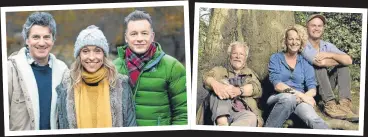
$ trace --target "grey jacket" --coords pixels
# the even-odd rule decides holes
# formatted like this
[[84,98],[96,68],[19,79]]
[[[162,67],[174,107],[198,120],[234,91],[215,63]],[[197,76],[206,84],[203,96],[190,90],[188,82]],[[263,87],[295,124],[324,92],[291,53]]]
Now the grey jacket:
[[[133,100],[132,101],[131,89],[128,83],[128,77],[125,75],[117,74],[116,87],[110,87],[110,98],[112,121],[112,127],[120,127],[137,126],[136,121],[135,110],[135,106]],[[58,129],[70,129],[77,128],[77,122],[75,109],[74,90],[71,85],[70,71],[68,71],[64,74],[62,82],[56,89],[58,96],[57,102],[58,120]]]
[[[10,55],[7,62],[7,68],[8,84],[9,126],[9,131],[32,130],[39,130],[40,111],[39,104],[39,99],[37,83],[33,72],[31,67],[27,61],[25,52],[26,48],[24,47],[18,51]],[[69,69],[67,67],[63,61],[57,59],[54,55],[50,53],[50,57],[52,72],[52,92],[52,97],[50,113],[50,129],[56,129],[57,127],[56,121],[57,117],[56,110],[56,105],[57,95],[55,89],[60,83],[62,79],[62,74]]]

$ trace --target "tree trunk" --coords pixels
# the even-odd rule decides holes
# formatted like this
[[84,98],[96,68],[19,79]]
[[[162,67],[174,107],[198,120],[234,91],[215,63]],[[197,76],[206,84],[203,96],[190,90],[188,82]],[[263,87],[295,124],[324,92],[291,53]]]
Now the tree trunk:
[[248,66],[255,71],[262,80],[266,79],[268,74],[268,67],[269,59],[272,54],[277,52],[281,50],[282,43],[282,38],[285,30],[287,26],[295,24],[294,13],[287,11],[276,11],[256,10],[258,11],[252,10],[245,10],[243,16],[244,20],[240,22],[244,27],[243,31],[244,37],[250,48],[248,60]]
[[224,20],[228,14],[228,10],[230,9],[214,9],[212,13],[209,25],[207,38],[205,46],[208,52],[209,51],[219,51],[223,45],[221,42],[222,42],[223,38],[221,34],[221,28],[224,24],[225,20]]
[[[282,44],[282,37],[287,26],[295,24],[294,13],[287,11],[278,11],[256,10],[230,9],[214,9],[210,22],[205,46],[207,47],[205,51],[208,54],[213,56],[208,56],[209,60],[216,62],[212,64],[220,65],[225,63],[228,59],[225,52],[229,44],[235,41],[245,41],[250,48],[247,64],[252,69],[258,74],[261,80],[266,79],[268,72],[268,67],[269,57],[274,53],[280,51]],[[220,53],[224,55],[212,55],[215,53]]]
[[[247,61],[248,67],[255,71],[259,78],[262,84],[263,92],[264,96],[268,96],[273,89],[271,84],[268,79],[268,65],[270,56],[276,52],[281,51],[282,39],[285,29],[290,25],[295,25],[294,12],[286,11],[251,10],[238,9],[213,9],[211,16],[207,34],[207,39],[204,45],[206,47],[204,51],[204,57],[199,59],[199,66],[201,66],[198,71],[197,92],[197,103],[202,103],[203,98],[209,94],[203,87],[202,83],[202,74],[215,66],[221,65],[222,66],[229,60],[226,51],[229,44],[236,41],[246,42],[250,49],[248,59]],[[267,99],[269,97],[262,97],[263,99]]]

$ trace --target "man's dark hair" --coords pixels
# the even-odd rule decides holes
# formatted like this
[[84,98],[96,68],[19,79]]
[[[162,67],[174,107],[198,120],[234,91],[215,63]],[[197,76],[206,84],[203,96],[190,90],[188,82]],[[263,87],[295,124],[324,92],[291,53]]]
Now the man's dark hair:
[[152,31],[153,29],[151,17],[149,14],[143,11],[137,10],[135,10],[135,11],[131,13],[126,17],[125,18],[125,25],[127,26],[130,21],[145,20],[146,20],[150,23]]
[[52,34],[53,41],[57,40],[56,39],[55,37],[56,33],[56,23],[53,17],[50,13],[44,12],[34,12],[28,17],[24,25],[23,24],[22,35],[25,41],[26,39],[27,41],[29,34],[29,32],[32,26],[34,25],[38,25],[47,27],[51,30]]

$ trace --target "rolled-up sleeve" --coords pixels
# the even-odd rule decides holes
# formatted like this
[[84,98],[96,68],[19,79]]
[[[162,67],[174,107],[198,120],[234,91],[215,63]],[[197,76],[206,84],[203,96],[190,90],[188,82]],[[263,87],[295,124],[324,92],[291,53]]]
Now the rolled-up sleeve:
[[277,86],[275,85],[281,82],[280,71],[280,63],[279,59],[277,55],[278,53],[274,54],[273,54],[270,59],[269,66],[268,65],[269,69],[269,79],[271,83],[275,86]]
[[312,45],[307,45],[301,53],[304,58],[311,64],[313,64],[314,59],[317,54],[317,50],[316,50],[312,47],[310,46]]
[[327,52],[330,52],[340,54],[346,54],[346,53],[338,49],[334,44],[330,43],[326,43],[327,48]]
[[304,68],[303,66],[304,71],[305,85],[306,86],[308,90],[315,88],[316,88],[317,84],[315,77],[315,72],[313,66],[310,64],[304,59],[302,60],[303,64]]
[[212,90],[211,86],[206,83],[206,79],[210,77],[212,77],[216,79],[220,79],[219,75],[218,74],[221,70],[223,68],[219,67],[215,67],[213,68],[207,72],[206,71],[203,75],[203,82],[204,86],[203,84],[204,88],[206,88],[208,90]]

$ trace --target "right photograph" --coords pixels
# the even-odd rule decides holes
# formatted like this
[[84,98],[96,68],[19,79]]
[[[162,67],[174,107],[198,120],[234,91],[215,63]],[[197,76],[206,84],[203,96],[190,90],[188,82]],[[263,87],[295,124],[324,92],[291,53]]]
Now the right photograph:
[[364,114],[365,68],[367,17],[367,9],[313,7],[291,6],[277,6],[257,5],[196,3],[193,55],[193,102],[196,98],[196,103],[192,107],[196,117],[194,127],[200,129],[235,131],[276,132],[295,133],[363,135]]

